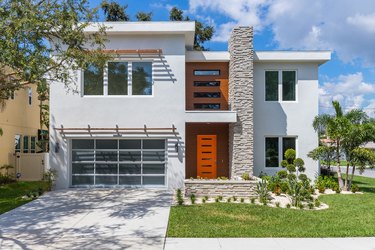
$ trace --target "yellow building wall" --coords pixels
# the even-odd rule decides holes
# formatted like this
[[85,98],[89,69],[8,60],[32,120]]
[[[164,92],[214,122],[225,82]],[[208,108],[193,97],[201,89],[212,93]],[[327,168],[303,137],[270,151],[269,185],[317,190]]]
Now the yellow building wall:
[[[10,159],[9,155],[15,153],[15,135],[21,135],[21,153],[23,149],[23,136],[29,136],[29,151],[30,149],[30,136],[37,136],[40,125],[40,112],[38,96],[36,90],[36,86],[33,85],[17,91],[14,94],[14,99],[5,100],[5,106],[0,109],[0,126],[3,130],[3,134],[0,138],[0,165],[9,164],[15,167],[15,163]],[[29,105],[29,87],[32,91],[32,100],[31,105]]]

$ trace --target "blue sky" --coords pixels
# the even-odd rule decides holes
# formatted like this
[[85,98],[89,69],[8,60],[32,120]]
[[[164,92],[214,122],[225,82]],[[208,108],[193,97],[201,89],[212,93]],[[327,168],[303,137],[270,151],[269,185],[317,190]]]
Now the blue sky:
[[[339,100],[345,109],[362,108],[371,116],[375,117],[375,0],[362,0],[358,1],[350,0],[269,0],[189,0],[185,1],[169,0],[152,1],[148,0],[131,0],[127,1],[119,0],[120,5],[128,5],[127,12],[133,21],[138,11],[152,12],[154,21],[168,20],[170,7],[177,6],[193,19],[213,25],[216,31],[212,41],[205,44],[210,50],[227,50],[226,42],[232,28],[238,25],[252,25],[255,31],[254,46],[256,50],[329,50],[333,52],[331,61],[321,66],[319,71],[320,97],[320,112],[332,112],[331,100]],[[90,0],[90,6],[95,7],[100,5],[101,0]],[[103,14],[100,10],[100,18],[103,19]]]

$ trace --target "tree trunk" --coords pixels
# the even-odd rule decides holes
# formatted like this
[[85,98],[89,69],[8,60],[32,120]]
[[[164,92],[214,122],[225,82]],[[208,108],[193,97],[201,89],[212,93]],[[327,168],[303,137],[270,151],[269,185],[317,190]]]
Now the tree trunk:
[[347,191],[348,186],[349,174],[349,166],[350,166],[349,162],[347,162],[346,171],[345,181],[345,185],[344,186]]
[[353,164],[352,172],[351,175],[348,188],[347,191],[350,191],[353,179],[355,171],[355,165]]
[[338,184],[340,188],[343,188],[343,183],[341,171],[340,164],[340,143],[338,139],[336,143],[337,159],[337,165],[338,169],[337,170],[338,180]]

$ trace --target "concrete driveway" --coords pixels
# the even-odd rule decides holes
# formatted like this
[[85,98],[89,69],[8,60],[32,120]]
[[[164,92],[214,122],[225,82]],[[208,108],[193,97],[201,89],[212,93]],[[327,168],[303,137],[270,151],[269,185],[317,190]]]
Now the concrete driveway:
[[165,191],[145,189],[71,189],[51,192],[36,200],[0,216],[0,249],[128,249],[163,249],[164,241],[167,228],[172,195]]

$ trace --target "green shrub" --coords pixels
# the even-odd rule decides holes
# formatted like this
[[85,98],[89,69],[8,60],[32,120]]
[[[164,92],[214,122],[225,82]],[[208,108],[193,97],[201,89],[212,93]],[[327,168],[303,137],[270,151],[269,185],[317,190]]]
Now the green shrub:
[[209,199],[209,197],[208,196],[204,196],[205,200],[208,201]]
[[10,176],[8,175],[2,175],[0,172],[0,185],[10,184],[11,183],[16,182],[16,180]]
[[240,198],[240,202],[243,203],[244,203],[245,199],[244,198]]
[[204,198],[202,198],[202,203],[206,203],[206,199]]
[[317,187],[317,188],[319,192],[320,193],[324,193],[326,188],[324,184],[325,183],[319,183]]
[[286,208],[291,208],[291,204],[289,202],[286,206]]
[[320,207],[321,205],[321,203],[317,198],[314,202],[315,207]]
[[297,207],[301,202],[304,198],[304,188],[302,184],[295,180],[289,180],[288,184],[289,188],[289,194],[291,197],[292,201],[292,205]]
[[298,177],[299,180],[303,182],[307,181],[308,179],[307,175],[305,174],[300,174]]
[[287,178],[288,173],[287,172],[286,170],[281,170],[277,172],[277,176],[281,179],[283,179]]
[[219,198],[215,198],[215,202],[217,203],[220,202]]
[[276,207],[280,207],[280,202],[277,202],[275,203]]
[[250,198],[251,204],[255,204],[255,198],[251,198],[251,200]]
[[190,198],[191,202],[191,204],[195,204],[196,198],[194,194],[191,194]]
[[249,173],[243,173],[241,177],[242,177],[243,180],[250,180],[250,176]]
[[341,189],[338,184],[339,183],[335,183],[334,187],[331,189],[334,191],[338,194],[341,193]]
[[259,201],[264,204],[265,203],[267,203],[268,199],[268,191],[269,193],[267,182],[263,179],[257,183],[256,192],[258,195]]
[[304,209],[304,205],[301,203],[297,206],[301,209]]
[[230,203],[231,202],[231,198],[229,198],[231,197],[227,198],[227,202]]
[[235,196],[233,196],[233,201],[237,201],[237,197]]
[[293,180],[297,180],[297,176],[295,174],[291,173],[290,175],[289,173],[287,177],[288,181]]
[[359,189],[358,185],[354,184],[352,184],[351,187],[351,192],[354,193],[358,192],[359,190]]
[[48,184],[48,189],[50,192],[53,188],[56,180],[58,176],[57,172],[58,171],[54,169],[50,169],[46,171],[43,176],[43,180],[47,182]]
[[313,209],[314,208],[314,204],[310,202],[309,204],[308,202],[308,207],[309,209]]
[[280,184],[280,188],[282,193],[288,193],[289,188],[288,187],[288,183],[286,181],[282,181]]
[[219,201],[222,201],[223,200],[223,196],[218,196]]
[[178,204],[179,205],[183,205],[184,201],[181,189],[177,189],[176,196]]

